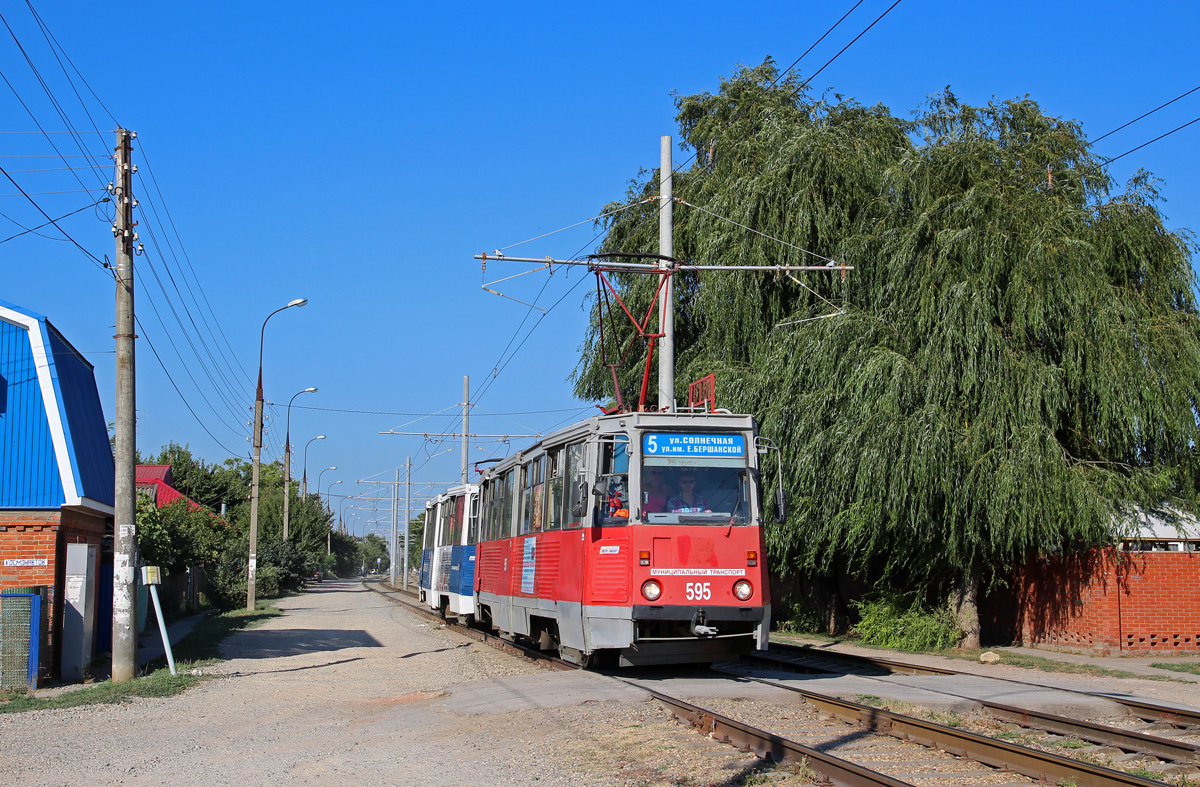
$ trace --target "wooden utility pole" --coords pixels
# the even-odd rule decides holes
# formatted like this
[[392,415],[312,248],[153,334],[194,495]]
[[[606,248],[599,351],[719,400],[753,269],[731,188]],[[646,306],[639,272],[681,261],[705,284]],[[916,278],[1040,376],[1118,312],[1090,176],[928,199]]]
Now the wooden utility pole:
[[115,462],[112,666],[113,682],[133,680],[137,672],[135,616],[137,548],[135,471],[136,464],[135,350],[134,289],[133,253],[135,238],[133,216],[131,152],[133,133],[124,129],[117,129],[116,176],[113,188],[116,216],[113,228],[116,241],[114,274],[116,282],[116,387],[114,453]]

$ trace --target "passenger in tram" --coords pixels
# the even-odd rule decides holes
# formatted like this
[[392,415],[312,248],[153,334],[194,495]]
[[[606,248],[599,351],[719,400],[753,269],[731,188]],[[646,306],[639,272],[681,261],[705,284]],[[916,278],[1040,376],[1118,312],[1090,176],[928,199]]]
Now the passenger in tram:
[[645,467],[643,473],[642,481],[644,501],[644,512],[649,513],[659,513],[666,512],[670,491],[666,483],[664,469],[660,467]]
[[695,513],[711,511],[705,498],[696,493],[696,474],[691,471],[683,471],[678,480],[680,493],[668,501],[668,510],[672,513]]

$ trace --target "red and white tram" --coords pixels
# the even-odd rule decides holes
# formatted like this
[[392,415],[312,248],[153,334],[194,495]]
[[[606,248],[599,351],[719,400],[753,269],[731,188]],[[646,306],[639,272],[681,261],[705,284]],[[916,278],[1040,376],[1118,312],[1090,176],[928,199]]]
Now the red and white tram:
[[752,416],[723,413],[631,412],[597,416],[555,433],[487,470],[480,479],[480,539],[476,553],[475,616],[508,638],[526,638],[582,666],[711,662],[766,648],[770,619],[770,598],[764,561],[762,493],[758,458],[762,450]]

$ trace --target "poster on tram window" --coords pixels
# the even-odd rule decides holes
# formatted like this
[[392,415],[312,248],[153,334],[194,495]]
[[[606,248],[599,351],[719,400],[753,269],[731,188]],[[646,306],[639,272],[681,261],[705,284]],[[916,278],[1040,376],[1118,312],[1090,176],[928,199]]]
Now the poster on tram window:
[[681,457],[745,457],[745,436],[738,434],[690,434],[668,433],[646,433],[643,440],[643,452],[646,456]]
[[521,592],[531,594],[534,592],[534,587],[536,560],[536,537],[529,537],[524,540],[523,547],[522,575],[521,580]]

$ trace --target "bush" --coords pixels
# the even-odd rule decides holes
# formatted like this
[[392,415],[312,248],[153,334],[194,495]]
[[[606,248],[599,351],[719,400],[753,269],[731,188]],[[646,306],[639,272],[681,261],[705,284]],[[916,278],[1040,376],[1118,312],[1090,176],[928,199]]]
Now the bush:
[[[256,585],[256,595],[266,598],[274,597],[281,591],[295,591],[301,589],[316,566],[310,554],[303,551],[291,542],[271,539],[260,545],[258,556],[259,560],[258,577]],[[265,590],[264,582],[272,583],[273,592]],[[273,570],[269,579],[265,575],[267,569]]]
[[924,609],[917,600],[907,604],[901,596],[891,595],[851,603],[861,617],[854,630],[864,643],[911,652],[944,650],[956,646],[963,634],[948,605],[932,610]]
[[785,633],[825,633],[826,628],[819,614],[807,601],[801,600],[783,604],[781,615],[776,621],[778,630]]

